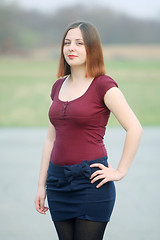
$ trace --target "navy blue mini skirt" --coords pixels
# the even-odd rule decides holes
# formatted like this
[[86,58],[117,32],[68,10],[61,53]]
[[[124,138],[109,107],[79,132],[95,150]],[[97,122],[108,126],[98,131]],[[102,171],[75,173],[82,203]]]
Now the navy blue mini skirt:
[[90,178],[91,174],[100,168],[90,168],[90,165],[94,163],[100,163],[108,167],[107,158],[106,156],[95,160],[88,161],[86,160],[79,164],[68,166],[60,166],[56,165],[51,162],[49,163],[48,174],[46,185],[48,204],[51,216],[53,221],[61,221],[73,218],[86,219],[93,221],[106,222],[110,221],[111,214],[114,206],[115,200],[115,187],[114,182],[111,181],[106,183],[99,188],[96,188],[96,185],[101,181],[99,180],[92,184]]

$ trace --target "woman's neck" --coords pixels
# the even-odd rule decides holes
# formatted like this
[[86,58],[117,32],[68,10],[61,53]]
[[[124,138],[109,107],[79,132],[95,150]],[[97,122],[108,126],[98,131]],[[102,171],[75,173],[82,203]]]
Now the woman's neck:
[[86,81],[86,69],[83,65],[82,67],[78,66],[78,67],[75,66],[71,68],[71,75],[70,79],[73,83],[85,81],[84,80]]

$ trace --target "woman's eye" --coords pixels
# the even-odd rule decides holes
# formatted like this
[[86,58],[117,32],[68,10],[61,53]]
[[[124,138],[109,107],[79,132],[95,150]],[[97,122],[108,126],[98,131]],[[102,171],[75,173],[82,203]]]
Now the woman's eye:
[[64,42],[64,45],[69,45],[71,43],[69,42]]
[[[64,42],[64,45],[68,45],[67,46],[71,44],[70,42]],[[77,42],[76,45],[83,45],[83,42]]]
[[81,42],[77,42],[77,45],[83,45],[83,43]]

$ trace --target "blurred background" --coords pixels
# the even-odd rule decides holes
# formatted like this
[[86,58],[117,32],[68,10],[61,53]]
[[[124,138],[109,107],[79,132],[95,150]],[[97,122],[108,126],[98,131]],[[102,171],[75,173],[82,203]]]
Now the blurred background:
[[[0,237],[5,240],[32,239],[46,239],[57,239],[51,222],[49,218],[42,218],[34,211],[34,197],[36,190],[43,143],[46,134],[48,122],[48,111],[50,103],[50,93],[52,85],[57,79],[56,75],[60,53],[61,40],[65,29],[71,23],[75,21],[86,21],[94,24],[98,30],[102,43],[107,74],[117,81],[129,104],[139,119],[144,129],[141,146],[131,171],[122,184],[118,184],[118,200],[112,223],[109,227],[108,237],[104,239],[113,240],[117,239],[158,240],[160,233],[158,225],[160,214],[159,203],[160,197],[157,191],[160,178],[158,170],[160,166],[159,160],[160,128],[160,0],[136,0],[132,1],[120,0],[109,1],[105,0],[66,0],[47,0],[43,1],[35,0],[0,0],[0,161],[1,165],[0,172],[1,192],[3,196],[1,204]],[[116,167],[122,150],[124,133],[116,119],[111,115],[108,127],[108,133],[105,141],[110,154],[115,159],[112,165]],[[147,181],[149,175],[153,182]]]
[[[155,0],[127,1],[123,0],[103,1],[83,1],[71,0],[66,2],[62,0],[56,1],[47,0],[43,2],[28,0],[0,0],[0,107],[1,111],[0,120],[0,126],[46,126],[48,123],[47,109],[50,102],[49,96],[51,87],[56,79],[56,74],[59,58],[61,41],[65,28],[71,23],[78,20],[84,20],[92,23],[97,27],[102,41],[107,74],[115,79],[124,93],[129,103],[137,115],[143,125],[160,125],[160,119],[159,108],[160,110],[159,91],[160,83],[159,79],[160,75],[160,2]],[[109,124],[113,125],[118,124],[112,117]]]

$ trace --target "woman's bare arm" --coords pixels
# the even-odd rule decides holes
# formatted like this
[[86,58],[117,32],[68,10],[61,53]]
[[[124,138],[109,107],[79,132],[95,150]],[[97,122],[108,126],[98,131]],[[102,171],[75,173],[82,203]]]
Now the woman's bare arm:
[[138,148],[142,132],[142,128],[138,120],[126,101],[123,95],[119,89],[115,87],[112,87],[105,95],[104,100],[106,105],[111,111],[115,116],[119,122],[126,131],[126,136],[123,150],[121,158],[119,162],[119,164],[116,170],[114,170],[109,164],[109,169],[101,165],[103,164],[94,164],[90,166],[93,167],[99,167],[101,170],[96,171],[91,177],[92,181],[92,183],[100,179],[103,179],[100,184],[96,186],[99,187],[108,181],[116,181],[120,180],[126,175],[129,168],[134,158]]
[[35,204],[36,208],[37,211],[43,214],[48,210],[48,208],[44,206],[44,204],[46,196],[46,192],[45,187],[46,183],[48,166],[49,166],[50,157],[54,142],[55,138],[55,130],[54,126],[50,123],[49,122],[48,132],[47,136],[45,140],[42,154],[42,158],[40,172],[38,184],[38,188],[37,193],[35,200]]

